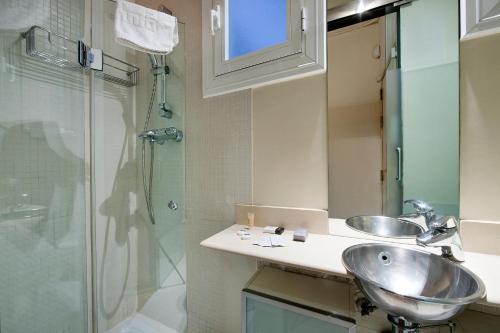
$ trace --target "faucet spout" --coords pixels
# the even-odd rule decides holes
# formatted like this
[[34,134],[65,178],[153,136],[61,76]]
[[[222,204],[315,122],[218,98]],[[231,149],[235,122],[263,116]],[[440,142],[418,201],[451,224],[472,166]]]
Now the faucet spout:
[[439,216],[435,214],[434,209],[431,205],[421,200],[404,200],[404,204],[412,204],[416,213],[401,215],[398,219],[407,220],[423,226],[424,222],[427,227],[427,231],[417,236],[416,241],[418,245],[425,247],[436,247],[441,248],[442,256],[456,262],[463,262],[464,258],[462,242],[460,237],[458,220],[452,216]]
[[441,248],[442,256],[456,262],[462,262],[465,260],[464,256],[462,243],[458,228],[458,222],[454,216],[446,216],[434,221],[429,230],[418,236],[416,240],[418,245],[426,247],[437,247]]
[[425,221],[426,226],[431,230],[431,226],[436,219],[437,218],[435,214],[434,209],[431,205],[424,201],[420,200],[411,199],[409,200],[405,200],[403,204],[409,204],[413,205],[414,209],[415,209],[416,213],[409,215],[404,215],[400,218],[416,218],[423,217]]

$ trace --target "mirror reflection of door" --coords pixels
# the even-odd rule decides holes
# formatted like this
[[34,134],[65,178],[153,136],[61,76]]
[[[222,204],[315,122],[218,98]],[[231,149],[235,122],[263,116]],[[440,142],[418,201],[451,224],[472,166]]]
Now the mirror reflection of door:
[[[393,194],[397,192],[399,186],[395,178],[392,183],[387,183],[387,161],[395,162],[392,147],[385,148],[389,141],[391,146],[398,145],[400,134],[395,128],[399,128],[400,116],[397,94],[392,93],[387,106],[385,100],[386,68],[391,65],[397,69],[397,60],[391,64],[391,60],[396,58],[397,50],[397,29],[391,30],[398,27],[394,23],[395,15],[387,19],[384,16],[328,32],[328,119],[329,145],[329,207],[330,217],[345,218],[356,215],[382,215],[386,212],[385,205],[394,210],[393,214],[399,214],[400,204],[387,205],[387,187],[391,188]],[[384,131],[384,115],[388,106],[392,112],[391,121],[397,123],[390,126],[393,131]],[[392,74],[389,79],[393,82],[396,78]],[[398,167],[391,165],[391,171]],[[395,136],[387,139],[387,134]],[[391,200],[401,200],[392,196]]]
[[329,217],[334,218],[346,218],[359,215],[377,215],[396,216],[414,211],[412,207],[403,206],[403,200],[420,199],[430,204],[438,214],[459,216],[459,105],[458,0],[423,0],[415,1],[371,0],[357,1],[330,0],[328,14],[328,97]]

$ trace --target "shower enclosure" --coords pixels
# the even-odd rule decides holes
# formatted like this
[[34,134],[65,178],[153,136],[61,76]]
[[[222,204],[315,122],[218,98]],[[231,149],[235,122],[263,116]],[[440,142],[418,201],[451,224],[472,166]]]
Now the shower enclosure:
[[[154,78],[148,56],[115,44],[113,30],[115,2],[107,0],[3,0],[0,15],[0,333],[183,332],[186,326],[186,284],[184,238],[184,141],[167,140],[162,144],[154,143],[154,159],[151,165],[151,151],[146,149],[145,162],[146,170],[142,170],[141,151],[142,139],[137,137],[143,130]],[[150,120],[150,129],[173,127],[183,131],[185,102],[184,24],[179,25],[180,44],[165,58],[170,71],[167,77],[165,94],[172,111],[171,119],[160,116],[159,103],[160,94],[156,94]],[[77,62],[78,40],[104,51],[103,72],[84,69]],[[156,224],[152,224],[144,197],[142,171],[148,174],[152,169],[154,174],[151,198]]]

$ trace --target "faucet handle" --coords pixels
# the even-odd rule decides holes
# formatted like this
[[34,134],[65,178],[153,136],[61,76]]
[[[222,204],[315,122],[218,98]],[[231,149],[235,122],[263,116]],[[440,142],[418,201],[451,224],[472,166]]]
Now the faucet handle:
[[415,209],[417,213],[422,214],[430,213],[434,211],[434,209],[431,205],[424,201],[422,200],[410,199],[404,201],[404,204],[412,204]]
[[431,221],[429,227],[431,228],[437,229],[439,228],[444,229],[448,229],[457,228],[458,230],[459,223],[457,219],[453,216],[441,216],[436,218]]

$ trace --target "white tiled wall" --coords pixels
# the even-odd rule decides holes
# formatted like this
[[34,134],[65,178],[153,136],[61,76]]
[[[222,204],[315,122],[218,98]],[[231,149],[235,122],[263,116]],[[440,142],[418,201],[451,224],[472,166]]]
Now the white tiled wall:
[[205,106],[198,111],[188,108],[188,118],[186,123],[187,135],[187,222],[188,314],[189,332],[234,332],[239,330],[240,310],[240,292],[245,283],[256,269],[255,260],[243,257],[220,253],[199,247],[200,241],[234,223],[234,203],[251,201],[251,173],[250,162],[251,158],[249,92],[245,91],[224,97],[218,97],[204,102]]

